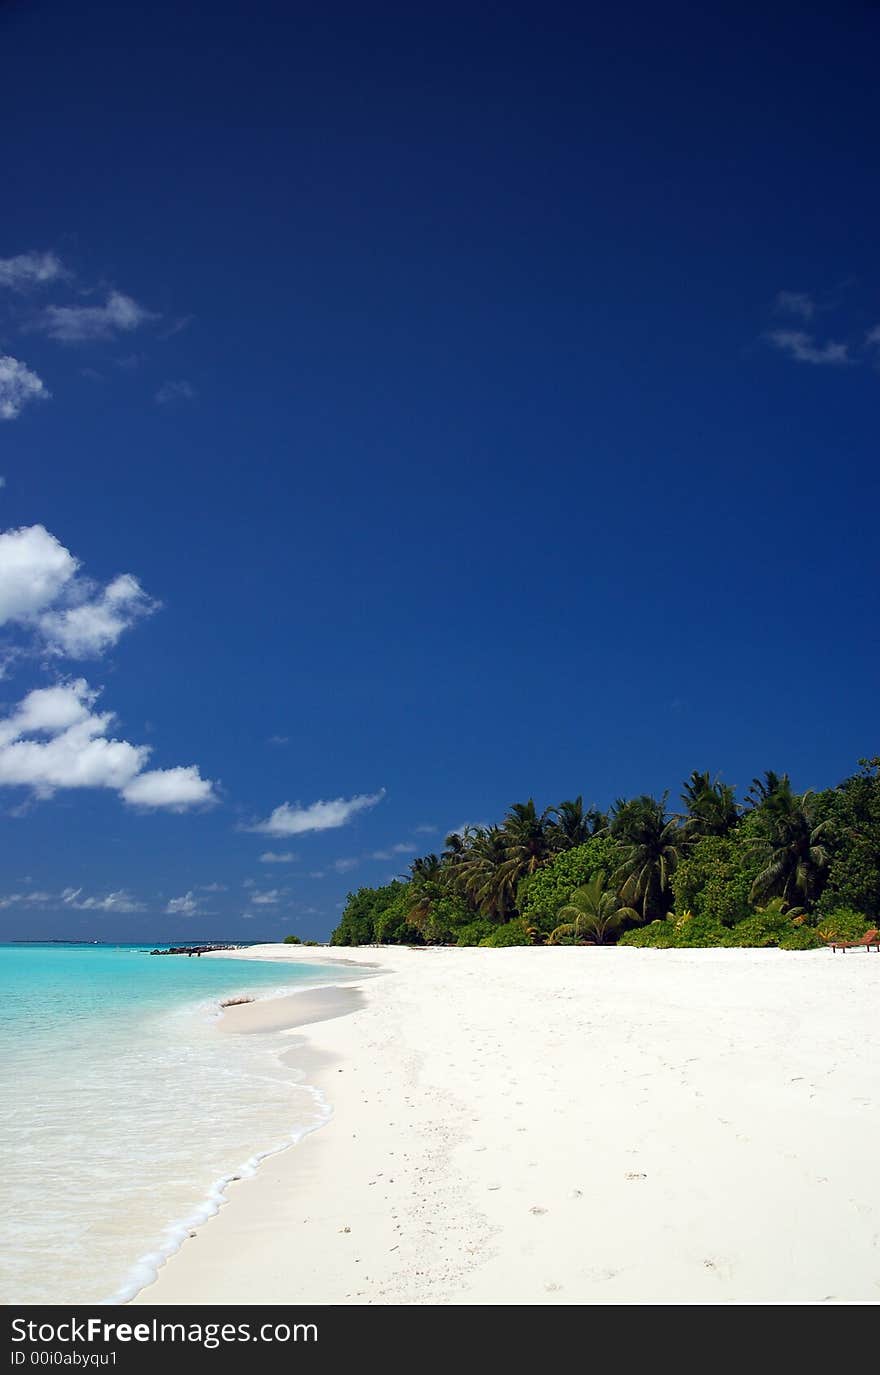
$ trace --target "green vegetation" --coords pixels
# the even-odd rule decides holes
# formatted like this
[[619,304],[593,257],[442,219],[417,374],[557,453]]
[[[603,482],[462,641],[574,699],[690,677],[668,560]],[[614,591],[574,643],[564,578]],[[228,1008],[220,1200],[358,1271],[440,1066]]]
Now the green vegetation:
[[283,943],[288,944],[302,944],[301,940],[299,936],[291,934],[285,937]]
[[621,944],[646,948],[741,946],[810,950],[832,937],[855,940],[880,919],[880,757],[860,761],[860,771],[831,790],[795,792],[788,776],[767,771],[738,803],[734,789],[706,772],[693,772],[682,786],[680,811],[668,806],[668,794],[618,800],[607,815],[575,798],[539,813],[533,799],[513,805],[500,825],[466,828],[447,837],[443,851],[413,860],[408,873],[379,888],[362,888],[350,895],[330,944],[361,945],[373,943],[474,945]]

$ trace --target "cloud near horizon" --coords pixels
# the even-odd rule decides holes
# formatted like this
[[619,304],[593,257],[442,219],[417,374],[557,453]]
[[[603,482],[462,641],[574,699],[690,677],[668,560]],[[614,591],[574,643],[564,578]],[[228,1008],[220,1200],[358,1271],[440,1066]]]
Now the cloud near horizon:
[[383,787],[377,793],[357,795],[349,799],[342,798],[326,801],[318,801],[308,806],[286,802],[275,808],[266,820],[258,822],[247,828],[252,831],[277,836],[287,836],[340,828],[356,815],[377,805],[386,795]]
[[176,898],[170,899],[165,908],[165,914],[170,915],[180,915],[189,916],[197,912],[200,906],[200,899],[196,898],[192,891],[188,891],[185,895]]
[[81,898],[82,888],[65,888],[60,895],[63,904],[80,910],[129,913],[143,911],[145,905],[136,901],[124,890],[117,890],[100,899],[92,897]]
[[0,786],[27,788],[39,800],[51,798],[56,791],[83,788],[104,788],[116,791],[127,804],[146,809],[166,809],[177,812],[216,801],[213,782],[202,778],[197,765],[145,771],[151,748],[107,737],[115,715],[111,712],[97,713],[92,710],[99,694],[83,678],[79,680],[29,692],[5,718],[0,718]]
[[123,633],[139,619],[155,611],[159,604],[148,597],[136,577],[127,573],[119,575],[103,588],[81,574],[81,563],[42,524],[5,531],[0,536],[0,626],[10,623],[32,630],[51,654],[80,659],[98,656],[115,645]]

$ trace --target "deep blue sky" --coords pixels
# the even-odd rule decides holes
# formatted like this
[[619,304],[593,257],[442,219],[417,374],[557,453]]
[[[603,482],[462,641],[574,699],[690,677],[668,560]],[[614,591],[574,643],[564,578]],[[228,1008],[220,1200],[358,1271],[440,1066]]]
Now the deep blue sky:
[[[26,364],[52,394],[0,426],[2,529],[43,524],[99,583],[130,572],[161,605],[100,658],[74,662],[23,652],[0,684],[4,715],[32,688],[83,675],[117,716],[112,735],[153,746],[152,768],[194,764],[220,785],[220,804],[180,814],[134,809],[109,789],[64,789],[32,803],[22,787],[3,788],[3,894],[52,896],[3,908],[0,934],[141,937],[327,935],[349,887],[382,881],[407,863],[366,857],[395,845],[437,848],[450,827],[493,819],[530,794],[542,805],[579,793],[603,806],[625,792],[673,790],[692,768],[711,768],[744,790],[761,769],[789,770],[799,787],[832,785],[878,748],[877,505],[878,326],[876,99],[880,10],[868,4],[653,6],[156,3],[21,3],[0,6],[0,93],[5,138],[0,258],[51,251],[71,276],[0,296],[0,352]],[[155,317],[104,340],[58,343],[39,325],[49,305],[101,306],[113,288]],[[279,806],[379,792],[386,796],[341,827],[280,842],[241,828]],[[141,911],[86,907],[122,890]],[[190,892],[199,910],[164,914],[166,903]],[[265,849],[299,855],[291,864],[260,864]],[[253,906],[249,894],[276,891],[277,901]],[[80,888],[77,907],[53,895]]]

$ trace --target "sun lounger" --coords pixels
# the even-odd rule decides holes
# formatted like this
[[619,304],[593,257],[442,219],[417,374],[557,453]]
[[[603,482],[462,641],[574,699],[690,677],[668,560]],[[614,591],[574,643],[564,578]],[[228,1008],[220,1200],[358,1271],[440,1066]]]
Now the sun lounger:
[[874,948],[880,953],[880,930],[874,927],[858,939],[850,941],[842,941],[833,939],[829,942],[832,952],[839,950],[843,953],[852,948],[865,948],[867,952]]

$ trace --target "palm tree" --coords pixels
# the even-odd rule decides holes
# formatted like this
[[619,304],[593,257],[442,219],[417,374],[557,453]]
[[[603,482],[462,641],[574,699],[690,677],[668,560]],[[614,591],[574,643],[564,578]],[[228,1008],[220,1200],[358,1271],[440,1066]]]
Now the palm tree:
[[504,868],[507,858],[506,835],[500,826],[487,828],[476,828],[467,851],[458,862],[457,873],[463,892],[470,902],[484,915],[500,922],[506,921],[514,909],[515,885],[511,888],[509,877]]
[[717,779],[711,780],[708,772],[693,771],[689,779],[683,784],[682,800],[685,804],[686,812],[681,829],[683,839],[694,842],[707,836],[725,836],[733,829],[738,819],[739,812],[733,788]]
[[558,912],[560,923],[550,935],[548,944],[557,944],[568,938],[599,945],[609,944],[609,938],[617,931],[624,920],[630,918],[639,921],[641,916],[630,907],[622,905],[619,895],[605,888],[606,875],[599,871],[585,884],[572,893],[567,904],[561,907]]
[[497,881],[511,893],[511,906],[520,880],[535,873],[551,856],[551,834],[548,822],[548,810],[538,815],[533,798],[524,803],[514,804],[510,809],[501,828],[504,845],[504,858]]
[[793,792],[788,776],[784,776],[760,806],[761,833],[748,842],[761,852],[766,861],[753,883],[750,896],[752,902],[779,896],[790,904],[812,904],[820,894],[830,861],[830,851],[825,842],[830,836],[832,821],[819,817],[817,796],[811,789],[800,795]]
[[555,851],[561,851],[579,846],[591,838],[605,823],[606,817],[593,807],[584,808],[582,795],[577,798],[561,802],[558,807],[551,809],[549,814],[553,819],[549,822],[548,831],[550,846]]
[[772,798],[777,792],[791,786],[788,774],[778,775],[774,770],[766,770],[762,778],[755,777],[746,796],[751,808],[756,809],[762,806]]
[[618,886],[622,898],[640,911],[642,919],[665,914],[670,905],[671,877],[681,857],[682,837],[675,819],[666,815],[666,795],[660,801],[646,794],[630,801],[618,800],[613,810],[609,834],[620,843],[621,860],[611,879]]
[[508,812],[503,824],[503,828],[509,860],[515,861],[521,871],[521,876],[532,873],[545,862],[550,853],[550,842],[547,810],[538,815],[534,801],[531,797],[528,802],[514,804]]

